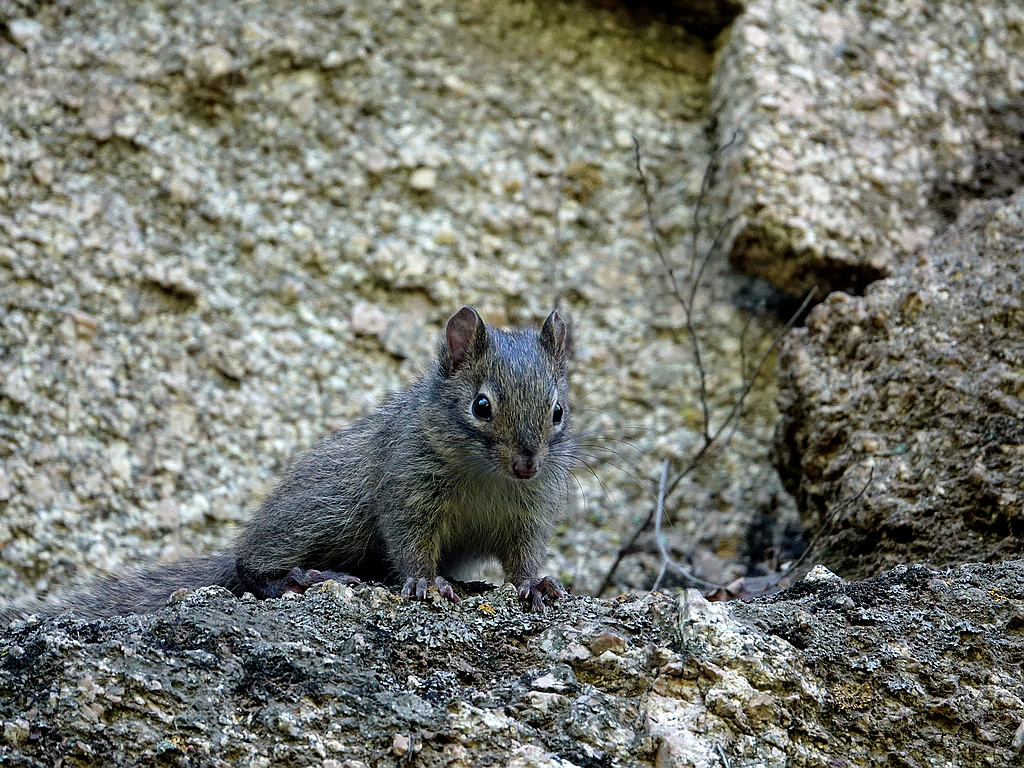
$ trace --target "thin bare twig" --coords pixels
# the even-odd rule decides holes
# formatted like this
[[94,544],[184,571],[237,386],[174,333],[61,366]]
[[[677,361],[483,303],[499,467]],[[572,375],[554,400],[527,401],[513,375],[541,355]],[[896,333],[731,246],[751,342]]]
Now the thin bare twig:
[[[805,297],[799,308],[790,317],[784,327],[777,333],[772,342],[759,359],[752,374],[745,381],[745,385],[726,418],[713,439],[717,439],[722,430],[731,423],[730,431],[723,443],[723,447],[729,444],[737,426],[744,402],[770,356],[778,347],[782,339],[793,327],[797,321],[803,314],[817,293],[817,287],[813,287]],[[670,488],[670,492],[674,489],[675,483]]]
[[662,564],[658,576],[651,588],[653,592],[658,589],[668,566],[669,559],[664,542],[662,540],[661,535],[660,524],[664,507],[665,490],[669,463],[667,458],[663,463],[660,477],[658,494],[656,504],[656,529],[655,534],[657,543],[662,555]]
[[[642,167],[640,145],[638,137],[634,133],[632,137],[634,153],[634,160],[646,208],[646,218],[653,246],[658,257],[676,295],[681,295],[674,269],[666,256],[656,224],[656,218],[653,208],[653,199],[649,187],[647,177]],[[684,301],[684,310],[689,311],[689,308]]]
[[[669,484],[666,490],[666,497],[670,496],[682,480],[695,470],[726,427],[735,424],[744,402],[761,372],[768,358],[777,347],[786,333],[791,330],[814,296],[815,288],[805,298],[800,307],[790,318],[782,330],[774,337],[772,342],[760,358],[754,370],[746,380],[743,389],[719,428],[704,441],[701,446]],[[597,593],[599,595],[610,586],[612,577],[623,559],[634,551],[634,547],[638,539],[650,526],[657,511],[656,505],[650,511],[642,523],[635,529],[627,543],[620,548],[612,565],[607,572]],[[726,440],[725,445],[731,440],[735,425]]]
[[[655,521],[657,543],[662,555],[662,566],[655,584],[660,584],[668,567],[690,580],[713,588],[721,586],[700,580],[682,565],[671,560],[660,536],[660,526],[666,500],[689,474],[693,472],[727,429],[725,446],[731,441],[748,396],[771,354],[776,350],[784,335],[796,324],[814,297],[816,289],[810,291],[799,308],[790,318],[761,356],[752,372],[747,375],[745,353],[742,362],[741,380],[745,383],[723,421],[712,431],[706,372],[699,338],[694,324],[693,307],[699,287],[712,254],[718,251],[728,227],[724,223],[718,230],[711,246],[699,260],[699,267],[694,269],[693,264],[697,263],[699,217],[709,185],[713,165],[718,154],[736,140],[738,132],[733,134],[729,142],[716,149],[705,172],[695,209],[695,219],[692,246],[689,292],[684,294],[657,230],[654,202],[643,166],[639,140],[633,135],[634,160],[646,208],[647,221],[654,249],[666,274],[672,293],[684,311],[686,331],[698,376],[699,398],[702,414],[702,445],[668,485],[659,486],[658,501],[627,541],[618,551],[597,592],[601,594],[610,586],[612,577],[625,557],[633,552],[639,538]],[[663,478],[667,480],[668,462],[663,467]]]
[[753,312],[748,312],[741,330],[740,337],[739,353],[740,357],[740,365],[741,381],[745,382],[747,378],[747,352],[746,348],[747,340],[747,336],[754,317]]
[[[692,286],[689,299],[685,298],[680,288],[673,268],[666,256],[658,236],[652,196],[642,166],[639,140],[634,134],[634,159],[646,207],[648,224],[655,250],[669,279],[673,294],[683,307],[687,333],[699,380],[699,400],[702,410],[702,434],[706,441],[709,435],[710,415],[707,394],[706,375],[699,342],[693,322],[693,303],[696,293]],[[703,264],[698,273],[697,281],[703,272]]]
[[661,523],[664,512],[664,504],[666,492],[666,483],[669,464],[669,460],[666,459],[663,464],[660,479],[655,519],[655,538],[662,560],[662,566],[658,579],[652,589],[657,589],[661,579],[665,572],[666,568],[670,568],[677,574],[691,582],[712,589],[720,587],[720,585],[704,580],[694,575],[690,569],[674,560],[668,552],[666,543],[661,531]]
[[723,152],[734,144],[742,133],[741,129],[737,128],[726,143],[721,145],[715,149],[704,170],[697,199],[694,206],[691,236],[691,257],[688,281],[691,286],[691,294],[696,294],[695,286],[699,285],[702,272],[710,256],[717,251],[721,236],[725,232],[725,227],[720,228],[713,245],[709,248],[701,262],[701,267],[695,278],[694,269],[699,248],[699,237],[702,230],[703,221],[701,215],[702,210],[716,167],[716,160]]

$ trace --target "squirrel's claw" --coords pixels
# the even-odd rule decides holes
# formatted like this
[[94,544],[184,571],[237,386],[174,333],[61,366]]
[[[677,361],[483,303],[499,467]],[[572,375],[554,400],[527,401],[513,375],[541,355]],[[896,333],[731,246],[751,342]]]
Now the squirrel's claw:
[[422,578],[410,577],[406,579],[401,594],[402,598],[410,598],[422,600],[426,598],[426,579]]
[[552,601],[563,597],[567,594],[563,586],[555,580],[548,577],[539,579],[535,578],[528,579],[519,584],[518,589],[519,598],[523,601],[528,611],[539,613],[545,612],[545,599]]
[[438,576],[431,579],[420,577],[411,577],[407,578],[402,590],[402,597],[420,600],[427,600],[429,586],[434,586],[441,596],[454,603],[460,602],[460,598],[455,594],[454,590],[447,580],[442,577]]

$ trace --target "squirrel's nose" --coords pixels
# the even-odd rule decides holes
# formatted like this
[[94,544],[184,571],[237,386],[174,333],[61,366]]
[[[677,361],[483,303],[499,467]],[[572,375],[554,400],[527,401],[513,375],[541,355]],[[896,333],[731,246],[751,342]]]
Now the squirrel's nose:
[[515,477],[522,479],[528,479],[537,473],[538,463],[535,454],[522,453],[515,456],[512,461],[512,471]]

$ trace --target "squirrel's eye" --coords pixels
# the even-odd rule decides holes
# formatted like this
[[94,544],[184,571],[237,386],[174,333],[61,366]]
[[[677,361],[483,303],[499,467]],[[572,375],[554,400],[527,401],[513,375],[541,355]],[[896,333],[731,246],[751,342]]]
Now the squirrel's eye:
[[556,403],[553,412],[552,420],[555,425],[561,423],[563,416],[563,409],[560,403]]
[[490,400],[485,394],[478,394],[472,404],[472,414],[478,419],[486,421],[491,420],[493,414]]

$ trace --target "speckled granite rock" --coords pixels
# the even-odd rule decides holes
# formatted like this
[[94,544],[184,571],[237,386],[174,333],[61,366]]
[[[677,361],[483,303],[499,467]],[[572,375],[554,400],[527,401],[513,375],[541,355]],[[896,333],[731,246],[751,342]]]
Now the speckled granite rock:
[[843,576],[864,577],[899,562],[922,561],[938,566],[974,560],[998,560],[1024,552],[1024,237],[1024,191],[1005,202],[978,204],[960,223],[938,238],[918,264],[871,286],[861,299],[836,292],[810,314],[806,326],[787,337],[780,352],[780,406],[784,416],[777,433],[778,462],[786,484],[797,497],[806,522],[814,531],[841,501],[853,497],[874,476],[861,498],[843,510],[813,556]]
[[733,25],[714,78],[713,106],[720,145],[736,139],[725,155],[717,192],[736,220],[728,246],[733,264],[800,296],[816,285],[821,299],[830,289],[860,292],[870,282],[913,260],[930,238],[954,219],[963,200],[1005,196],[1024,183],[1024,151],[1019,140],[1024,127],[1024,5],[994,0],[967,3],[945,0],[939,2],[796,0],[752,0]]
[[260,765],[435,766],[719,766],[891,766],[894,755],[905,765],[1009,765],[1021,755],[1014,734],[1024,716],[1018,665],[1024,645],[1024,612],[1015,596],[1024,593],[1024,564],[966,566],[944,574],[907,567],[860,584],[847,584],[824,572],[769,600],[746,604],[707,604],[695,593],[675,601],[657,593],[607,602],[570,596],[542,617],[522,613],[510,588],[469,598],[458,606],[408,603],[381,588],[324,586],[296,600],[238,601],[215,588],[200,590],[151,615],[92,623],[66,618],[16,623],[0,636],[0,760],[9,765],[135,765],[153,763],[199,766]]
[[[640,138],[668,247],[685,242],[709,147],[703,128],[712,58],[707,42],[663,21],[636,18],[623,4],[406,0],[231,3],[84,2],[0,3],[0,593],[7,597],[51,588],[135,563],[221,548],[292,457],[330,429],[368,412],[386,391],[406,385],[424,365],[445,318],[463,303],[473,303],[494,323],[515,324],[541,321],[556,301],[575,318],[578,332],[574,390],[580,428],[596,430],[575,507],[560,527],[549,570],[582,589],[593,588],[628,528],[650,505],[650,484],[662,459],[686,455],[694,441],[695,375],[653,252],[634,170],[631,134]],[[686,540],[742,553],[751,515],[779,487],[764,447],[775,417],[770,386],[750,401],[748,426],[697,483],[681,488],[679,526]],[[744,324],[725,282],[711,289],[700,326],[724,338],[711,349],[713,406],[720,415],[739,386],[736,341]],[[645,585],[653,572],[622,572],[622,585]],[[713,493],[716,516],[702,515]]]
[[[734,606],[732,615],[792,646],[809,679],[827,693],[820,702],[801,697],[807,708],[794,704],[792,727],[829,758],[823,761],[793,759],[776,765],[864,766],[924,765],[1002,766],[1020,761],[1024,746],[1024,690],[1020,685],[1020,653],[1024,635],[1024,563],[1018,561],[992,565],[972,564],[941,572],[905,566],[863,582],[847,584],[822,569],[794,587],[770,599]],[[795,701],[794,692],[783,701]]]

